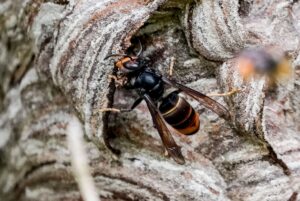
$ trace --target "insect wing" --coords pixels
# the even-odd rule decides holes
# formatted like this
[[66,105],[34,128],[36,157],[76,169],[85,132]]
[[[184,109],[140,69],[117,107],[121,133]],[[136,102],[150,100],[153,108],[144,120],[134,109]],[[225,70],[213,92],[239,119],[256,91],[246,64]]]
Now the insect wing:
[[179,90],[184,92],[188,95],[192,97],[198,101],[207,108],[211,110],[220,116],[220,117],[226,119],[224,120],[228,120],[230,119],[230,115],[228,110],[223,106],[216,101],[205,95],[197,91],[183,85],[172,80],[166,79],[168,78],[163,77],[163,81],[168,84],[174,87],[179,89]]
[[166,123],[155,105],[151,99],[146,93],[144,96],[144,97],[150,112],[155,126],[159,133],[163,143],[167,151],[170,155],[176,162],[180,164],[184,164],[185,162],[184,158],[181,152],[180,148],[176,143],[173,138],[170,132],[167,127]]

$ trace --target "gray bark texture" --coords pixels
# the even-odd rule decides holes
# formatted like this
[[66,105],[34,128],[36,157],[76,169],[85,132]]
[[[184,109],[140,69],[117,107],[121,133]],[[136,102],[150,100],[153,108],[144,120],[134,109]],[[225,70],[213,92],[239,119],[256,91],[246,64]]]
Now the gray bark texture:
[[[101,200],[167,200],[236,201],[240,200],[263,201],[291,201],[300,200],[300,148],[300,2],[294,0],[97,0],[1,0],[0,5],[0,192],[0,200],[6,201],[25,200],[73,201],[82,199],[72,172],[70,153],[67,142],[67,125],[74,115],[81,120],[84,130],[85,147],[96,188]],[[125,53],[128,48],[137,51],[138,45],[134,39],[139,39],[144,47],[144,55],[150,57],[155,68],[167,75],[171,57],[175,57],[174,78],[180,82],[205,94],[230,91],[235,88],[243,88],[242,92],[230,96],[213,98],[228,107],[232,118],[231,122],[226,122],[187,96],[188,101],[194,106],[201,116],[201,128],[196,135],[185,137],[174,134],[174,138],[181,147],[186,160],[186,165],[179,165],[165,155],[161,142],[145,103],[130,113],[100,113],[99,109],[110,107],[122,108],[129,107],[137,96],[133,93],[120,88],[115,88],[115,83],[107,77],[114,73],[114,58],[103,59],[111,53]],[[270,90],[265,79],[244,83],[237,74],[235,55],[244,48],[252,46],[273,46],[281,51],[290,53],[294,72],[290,79]],[[122,152],[117,156],[106,148],[107,138],[111,138],[111,145]]]

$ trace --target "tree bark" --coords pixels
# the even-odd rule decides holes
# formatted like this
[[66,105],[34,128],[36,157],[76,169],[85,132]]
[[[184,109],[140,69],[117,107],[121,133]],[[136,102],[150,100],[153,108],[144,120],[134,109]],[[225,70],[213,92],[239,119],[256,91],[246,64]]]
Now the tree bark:
[[[259,1],[245,0],[204,0],[200,1],[160,0],[68,0],[14,0],[5,0],[0,3],[1,47],[0,58],[0,200],[82,200],[73,172],[67,140],[67,127],[72,117],[79,117],[83,126],[85,135],[84,142],[92,174],[100,200],[223,200],[300,200],[297,195],[300,190],[300,79],[300,5],[298,1],[280,0]],[[113,59],[103,59],[113,53],[137,52],[139,39],[143,45],[143,56],[149,57],[154,67],[166,76],[171,57],[175,58],[173,78],[203,93],[224,92],[237,88],[243,88],[242,92],[226,97],[215,98],[228,108],[232,118],[230,122],[226,122],[191,99],[186,97],[199,113],[201,117],[201,128],[196,135],[185,137],[173,134],[186,159],[186,165],[180,165],[164,155],[164,150],[145,103],[130,113],[101,113],[99,109],[109,107],[128,108],[137,96],[134,92],[115,87],[115,83],[107,77],[115,72]],[[235,55],[244,48],[253,46],[275,47],[282,52],[288,52],[292,58],[293,75],[288,82],[278,84],[270,91],[265,79],[244,83],[237,74]],[[122,152],[119,156],[114,154],[106,147],[109,137],[112,146]]]

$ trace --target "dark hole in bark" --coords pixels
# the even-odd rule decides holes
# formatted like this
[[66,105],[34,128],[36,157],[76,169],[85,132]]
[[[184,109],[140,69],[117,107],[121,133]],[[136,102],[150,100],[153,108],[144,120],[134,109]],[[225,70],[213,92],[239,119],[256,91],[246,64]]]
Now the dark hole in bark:
[[55,0],[54,3],[61,5],[65,5],[69,4],[69,0]]
[[248,16],[249,13],[251,9],[251,5],[253,4],[253,0],[239,0],[239,11],[238,9],[239,14],[241,17],[245,17]]

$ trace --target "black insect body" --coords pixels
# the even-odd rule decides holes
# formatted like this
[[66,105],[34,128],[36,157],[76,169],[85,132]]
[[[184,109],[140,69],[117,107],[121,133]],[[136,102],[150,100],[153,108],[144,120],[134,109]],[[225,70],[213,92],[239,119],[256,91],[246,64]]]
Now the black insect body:
[[[203,105],[217,114],[226,120],[230,118],[229,113],[226,108],[214,100],[197,91],[180,84],[173,80],[166,78],[153,69],[148,64],[147,59],[140,57],[141,50],[138,56],[132,57],[126,55],[115,63],[115,65],[118,69],[120,73],[120,77],[114,79],[123,79],[123,87],[130,90],[136,90],[140,98],[135,101],[130,110],[134,109],[143,100],[145,100],[150,112],[155,126],[169,155],[179,164],[183,164],[185,161],[180,149],[174,140],[167,126],[167,123],[180,133],[186,135],[190,135],[195,133],[199,130],[200,122],[199,115],[185,99],[178,95],[181,91],[197,100]],[[166,86],[177,88],[177,90],[164,97],[165,90]],[[118,55],[109,55],[112,56],[120,56]]]
[[163,95],[165,88],[165,87],[160,75],[157,74],[157,73],[150,69],[143,69],[143,71],[142,71],[136,75],[133,75],[133,77],[129,78],[133,81],[132,86],[128,85],[127,84],[127,88],[131,88],[136,89],[139,95],[142,96],[146,93],[150,96],[152,100],[159,100]]

